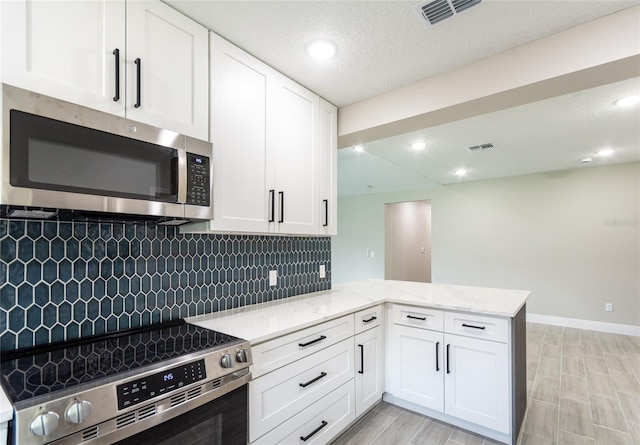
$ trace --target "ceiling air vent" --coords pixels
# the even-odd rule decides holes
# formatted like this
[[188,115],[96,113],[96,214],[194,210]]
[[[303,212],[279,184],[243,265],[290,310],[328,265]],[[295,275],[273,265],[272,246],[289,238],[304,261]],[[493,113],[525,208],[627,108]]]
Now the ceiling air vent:
[[431,25],[433,25],[448,18],[481,2],[481,0],[428,0],[417,3],[414,7]]
[[483,151],[494,148],[494,145],[491,143],[483,143],[485,144],[481,144],[468,147],[469,152],[478,152]]

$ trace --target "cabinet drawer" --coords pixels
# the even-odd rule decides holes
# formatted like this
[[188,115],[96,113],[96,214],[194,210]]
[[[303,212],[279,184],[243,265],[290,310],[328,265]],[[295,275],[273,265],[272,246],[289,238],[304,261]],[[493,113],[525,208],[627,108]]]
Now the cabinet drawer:
[[443,312],[439,310],[408,306],[394,305],[392,314],[393,322],[397,324],[420,328],[438,331],[443,331]]
[[509,338],[509,321],[505,318],[498,318],[473,314],[463,313],[446,312],[444,315],[444,332],[470,337],[480,338],[495,341],[507,343]]
[[346,382],[354,378],[353,359],[353,339],[352,337],[293,363],[253,380],[249,384],[250,442],[254,441]]
[[[354,385],[351,380],[297,414],[257,440],[253,445],[300,444],[325,444],[329,442],[352,422],[355,418]],[[308,439],[303,441],[303,437]],[[315,434],[311,435],[315,430]]]
[[383,314],[382,309],[382,304],[374,307],[360,311],[355,313],[355,334],[357,334],[381,324]]
[[323,323],[253,346],[252,351],[253,361],[252,374],[255,378],[300,359],[352,336],[354,332],[353,321],[353,315],[349,315]]

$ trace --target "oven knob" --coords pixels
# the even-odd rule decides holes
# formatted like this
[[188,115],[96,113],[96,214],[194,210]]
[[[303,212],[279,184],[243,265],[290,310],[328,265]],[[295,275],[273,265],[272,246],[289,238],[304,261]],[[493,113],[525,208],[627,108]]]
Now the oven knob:
[[68,421],[74,424],[80,424],[84,422],[90,415],[92,411],[92,406],[90,402],[86,401],[79,401],[70,405],[65,412],[65,416]]
[[236,354],[236,361],[240,363],[245,363],[248,361],[247,357],[247,353],[245,349],[239,349]]
[[232,357],[229,353],[225,353],[221,358],[221,359],[220,363],[223,368],[229,368],[233,367],[233,362]]
[[57,428],[59,421],[59,416],[54,412],[50,411],[38,415],[33,419],[29,425],[29,428],[32,433],[37,436],[45,436],[50,434]]

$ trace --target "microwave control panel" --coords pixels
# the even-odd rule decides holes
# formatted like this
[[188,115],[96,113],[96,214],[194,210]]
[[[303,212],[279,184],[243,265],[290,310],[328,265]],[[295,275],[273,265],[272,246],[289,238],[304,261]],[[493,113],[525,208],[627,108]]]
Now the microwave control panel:
[[211,201],[210,166],[210,161],[209,157],[198,155],[191,153],[187,153],[187,167],[188,171],[187,180],[187,195],[186,204],[202,206],[210,206]]

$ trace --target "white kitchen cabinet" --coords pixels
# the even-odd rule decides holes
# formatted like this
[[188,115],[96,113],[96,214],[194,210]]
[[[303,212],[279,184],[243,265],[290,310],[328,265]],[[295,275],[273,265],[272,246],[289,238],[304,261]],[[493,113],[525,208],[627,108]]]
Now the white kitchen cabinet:
[[208,76],[207,55],[208,37],[206,29],[160,1],[97,0],[84,2],[70,1],[15,0],[2,3],[2,78],[5,83],[88,107],[179,132],[201,139],[208,139]]
[[127,2],[126,97],[126,114],[127,118],[195,137],[204,140],[208,140],[208,31],[204,27],[160,1],[138,1],[132,0]]
[[508,319],[410,306],[394,305],[391,311],[392,325],[389,332],[386,367],[388,391],[392,402],[437,418],[455,423],[461,426],[504,441],[513,439],[520,425],[512,425],[512,415],[515,423],[521,415],[512,410],[512,389],[510,347],[510,328]]
[[314,235],[329,234],[329,230],[335,230],[335,209],[329,209],[331,224],[324,227],[324,199],[333,207],[337,198],[335,160],[324,159],[326,143],[332,144],[336,139],[335,110],[327,102],[322,107],[319,97],[274,70],[216,34],[210,33],[211,140],[214,145],[214,219],[206,223],[197,223],[181,228],[181,232],[233,232]]
[[320,197],[318,201],[320,205],[320,234],[325,235],[337,235],[337,108],[333,105],[323,99],[320,99],[320,119],[319,142],[319,150],[321,158],[320,163],[320,187],[319,189]]
[[[66,1],[18,0],[1,2],[2,14],[2,82],[25,89],[114,114],[124,116],[124,91],[125,23],[126,5],[124,0]],[[116,89],[116,69],[120,80],[120,88]],[[119,58],[113,53],[120,50]]]
[[211,230],[265,233],[272,230],[275,211],[275,198],[273,161],[270,154],[273,150],[273,138],[268,138],[267,129],[270,125],[268,120],[272,116],[267,110],[267,97],[270,96],[268,79],[273,75],[270,68],[214,33],[210,33],[210,46],[211,140],[213,144],[213,192],[214,220],[205,224]]
[[444,406],[444,386],[443,377],[444,373],[443,360],[443,333],[411,327],[397,325],[393,327],[388,354],[389,392],[395,396],[424,407],[443,412]]
[[382,398],[384,381],[383,380],[383,334],[382,327],[379,325],[358,334],[354,337],[355,341],[355,360],[356,364],[355,383],[356,405],[356,416],[359,417],[371,408]]
[[275,185],[277,204],[276,224],[278,232],[293,234],[318,234],[320,225],[319,192],[320,159],[318,143],[319,111],[319,97],[281,75],[273,75],[275,101],[272,109],[274,113]]
[[509,356],[507,344],[456,335],[445,334],[444,338],[446,346],[445,403],[444,411],[448,414],[491,429],[508,434],[510,425],[509,418],[510,411],[509,398]]

